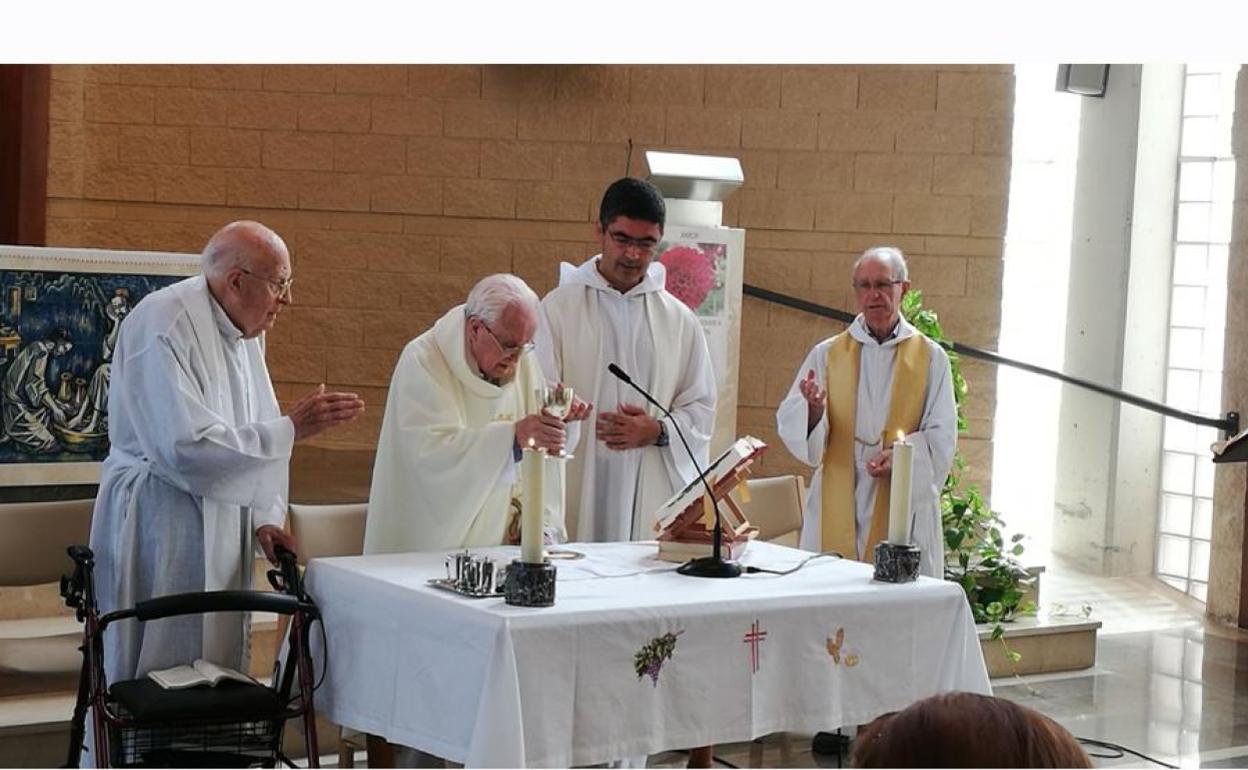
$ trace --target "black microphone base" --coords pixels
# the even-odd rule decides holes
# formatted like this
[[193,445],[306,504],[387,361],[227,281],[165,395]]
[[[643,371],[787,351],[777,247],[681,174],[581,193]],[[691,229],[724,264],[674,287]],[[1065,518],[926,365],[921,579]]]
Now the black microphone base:
[[689,576],[709,578],[736,578],[742,574],[742,568],[738,563],[724,560],[715,556],[709,556],[690,560],[677,569],[677,573]]

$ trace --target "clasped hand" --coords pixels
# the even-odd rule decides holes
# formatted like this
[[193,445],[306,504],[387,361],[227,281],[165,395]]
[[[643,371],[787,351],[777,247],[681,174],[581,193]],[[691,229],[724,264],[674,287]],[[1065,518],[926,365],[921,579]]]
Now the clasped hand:
[[869,459],[866,465],[866,469],[869,475],[876,478],[887,476],[891,476],[892,462],[892,448],[886,448]]
[[660,422],[648,414],[640,407],[621,402],[618,412],[604,412],[599,414],[596,424],[597,439],[604,442],[609,449],[622,450],[637,448],[653,445],[660,434]]
[[578,397],[574,397],[573,402],[567,414],[563,419],[565,423],[569,423],[583,420],[587,418],[593,408],[593,404],[589,402],[584,401]]
[[564,421],[543,411],[539,413],[530,415],[516,422],[515,427],[516,442],[519,447],[543,449],[552,454],[562,453],[566,443],[566,433]]

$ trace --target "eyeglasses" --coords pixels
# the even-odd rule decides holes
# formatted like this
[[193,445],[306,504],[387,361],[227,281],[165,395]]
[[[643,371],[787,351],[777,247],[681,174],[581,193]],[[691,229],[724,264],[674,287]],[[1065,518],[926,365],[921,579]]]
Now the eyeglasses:
[[632,248],[644,256],[653,253],[659,242],[652,238],[633,238],[616,231],[608,230],[606,234],[622,249]]
[[504,346],[495,334],[483,320],[477,318],[480,326],[485,329],[498,348],[505,358],[516,357],[531,351],[535,348],[535,343],[531,341],[520,345],[510,345]]
[[890,290],[893,286],[905,282],[901,280],[888,280],[890,281],[860,282],[856,281],[852,283],[854,290],[859,293],[866,293],[873,290],[877,291],[886,292]]
[[273,279],[262,276],[240,266],[238,269],[245,274],[249,276],[265,282],[270,286],[275,297],[289,299],[294,280],[293,278],[277,279]]

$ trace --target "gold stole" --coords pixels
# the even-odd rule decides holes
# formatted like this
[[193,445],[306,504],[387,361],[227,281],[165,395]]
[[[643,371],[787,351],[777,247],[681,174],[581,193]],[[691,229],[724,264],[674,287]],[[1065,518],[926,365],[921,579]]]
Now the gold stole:
[[[821,551],[836,550],[848,558],[858,558],[855,505],[855,430],[861,344],[846,331],[833,338],[828,350],[827,371],[827,405],[829,425],[828,437],[822,461],[821,508]],[[923,413],[930,353],[923,334],[917,333],[895,345],[893,379],[888,417],[882,435],[882,447],[890,446],[899,429],[908,434],[917,431]],[[878,481],[870,529],[863,558],[869,560],[876,544],[887,537],[890,485]]]

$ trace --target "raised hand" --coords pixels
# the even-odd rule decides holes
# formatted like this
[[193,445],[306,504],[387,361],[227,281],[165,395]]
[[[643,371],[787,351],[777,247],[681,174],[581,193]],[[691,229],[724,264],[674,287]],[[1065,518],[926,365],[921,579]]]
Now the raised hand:
[[815,379],[815,373],[812,368],[799,383],[799,390],[807,402],[808,406],[808,432],[818,424],[826,407],[827,392]]
[[364,401],[357,394],[348,392],[327,392],[323,383],[317,389],[304,396],[291,407],[286,416],[294,423],[296,441],[314,436],[330,428],[356,419],[365,409]]

